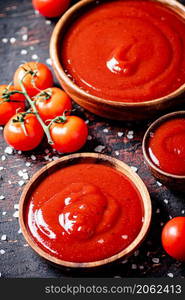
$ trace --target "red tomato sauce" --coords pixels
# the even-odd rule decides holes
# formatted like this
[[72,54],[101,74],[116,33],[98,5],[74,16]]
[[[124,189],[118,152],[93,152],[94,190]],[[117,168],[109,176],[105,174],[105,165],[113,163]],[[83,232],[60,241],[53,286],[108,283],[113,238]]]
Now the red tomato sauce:
[[177,175],[185,175],[185,119],[181,118],[177,119],[173,119],[163,123],[154,133],[153,132],[149,141],[149,149],[148,149],[150,157],[154,164],[162,170],[169,173]]
[[162,4],[151,1],[136,1],[132,0],[118,1],[113,1],[99,4],[85,13],[74,22],[66,33],[62,42],[61,53],[61,62],[66,73],[80,88],[93,95],[114,101],[129,102],[141,102],[158,98],[166,95],[174,91],[185,83],[185,21],[173,11]]
[[89,262],[104,259],[117,253],[127,247],[136,237],[141,230],[143,219],[143,209],[140,195],[133,183],[128,178],[112,168],[106,165],[82,163],[63,168],[51,174],[40,183],[33,192],[28,203],[27,210],[27,226],[35,242],[49,254],[56,257],[67,261],[78,262]]

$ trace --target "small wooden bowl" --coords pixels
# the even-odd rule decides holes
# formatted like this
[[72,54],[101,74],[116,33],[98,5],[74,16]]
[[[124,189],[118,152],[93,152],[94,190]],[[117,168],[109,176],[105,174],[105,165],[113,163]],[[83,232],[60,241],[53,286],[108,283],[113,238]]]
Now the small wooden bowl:
[[[87,268],[98,267],[112,262],[116,260],[125,258],[126,256],[131,255],[136,248],[141,244],[145,237],[148,231],[150,225],[152,208],[151,207],[151,202],[149,194],[145,185],[138,175],[130,169],[131,168],[124,163],[118,160],[105,155],[93,153],[83,153],[79,154],[74,154],[66,156],[55,161],[47,165],[40,170],[34,175],[26,186],[21,196],[19,210],[19,220],[21,229],[24,236],[26,240],[33,250],[42,257],[48,261],[56,265],[61,267],[80,268]],[[42,181],[46,177],[57,170],[67,166],[75,164],[84,163],[94,163],[107,165],[113,168],[126,175],[135,185],[141,195],[143,207],[143,213],[144,219],[142,227],[138,235],[135,239],[130,245],[120,252],[108,258],[102,260],[90,262],[78,263],[66,261],[57,258],[48,254],[35,243],[26,225],[26,209],[28,201],[32,192]]]
[[[133,121],[147,119],[156,115],[166,110],[181,106],[185,98],[175,99],[185,91],[185,84],[173,92],[163,97],[149,101],[137,103],[129,103],[112,101],[103,99],[87,93],[76,85],[65,73],[60,60],[61,46],[61,42],[65,33],[72,22],[87,10],[94,6],[96,0],[83,0],[71,7],[61,18],[54,29],[50,43],[50,55],[55,73],[63,89],[68,93],[70,97],[80,105],[91,112],[106,118],[118,120],[129,120]],[[185,19],[185,7],[176,0],[153,0],[164,4],[170,8]]]
[[168,173],[158,168],[152,161],[149,155],[148,150],[148,143],[152,133],[163,123],[172,119],[181,118],[181,117],[185,118],[185,111],[179,111],[171,113],[165,115],[161,117],[151,124],[147,131],[146,132],[143,139],[142,147],[144,158],[152,173],[156,178],[158,180],[162,183],[170,187],[175,190],[185,192],[185,176],[180,176]]

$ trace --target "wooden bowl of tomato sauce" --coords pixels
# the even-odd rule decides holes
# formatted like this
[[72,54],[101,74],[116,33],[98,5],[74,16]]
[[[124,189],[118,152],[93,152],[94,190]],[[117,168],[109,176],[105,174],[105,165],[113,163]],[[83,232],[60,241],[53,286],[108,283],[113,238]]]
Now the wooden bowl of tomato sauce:
[[178,97],[185,91],[185,80],[184,76],[185,64],[185,7],[176,0],[118,0],[114,1],[106,0],[101,1],[91,0],[83,0],[71,7],[60,19],[53,32],[50,44],[50,53],[54,70],[61,85],[74,101],[86,109],[100,116],[117,120],[140,120],[149,118],[160,113],[165,110],[180,106],[184,103],[184,97]]
[[148,231],[151,220],[151,202],[149,194],[145,185],[138,175],[128,166],[124,163],[116,159],[101,154],[89,153],[83,153],[69,155],[47,165],[35,174],[25,188],[20,199],[20,214],[19,219],[22,232],[26,240],[35,252],[48,261],[58,266],[76,268],[87,268],[98,267],[126,257],[132,254],[135,250],[143,241]]
[[179,191],[185,192],[185,126],[185,111],[177,111],[172,113],[167,114],[161,117],[151,124],[144,136],[142,148],[144,157],[145,160],[152,173],[159,181],[172,188]]

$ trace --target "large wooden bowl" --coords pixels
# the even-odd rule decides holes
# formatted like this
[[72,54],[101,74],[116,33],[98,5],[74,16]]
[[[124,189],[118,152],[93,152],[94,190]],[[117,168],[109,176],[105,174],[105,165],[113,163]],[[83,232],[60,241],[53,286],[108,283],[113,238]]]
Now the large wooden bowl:
[[[151,219],[151,202],[149,194],[145,185],[138,175],[130,169],[131,168],[124,163],[116,159],[101,154],[91,153],[84,153],[80,154],[74,154],[63,157],[58,160],[48,164],[39,171],[34,175],[26,186],[21,196],[19,210],[19,220],[21,229],[23,234],[25,238],[28,243],[36,253],[50,262],[61,267],[82,268],[87,268],[98,267],[112,262],[116,260],[125,258],[127,256],[131,255],[136,248],[141,244],[145,237],[148,231],[150,225]],[[115,169],[124,174],[134,183],[140,194],[142,199],[143,213],[144,218],[142,227],[139,233],[130,245],[120,252],[108,258],[97,261],[91,262],[78,263],[66,261],[57,258],[48,254],[36,244],[32,238],[31,234],[29,230],[26,225],[26,208],[31,195],[33,191],[42,181],[46,177],[57,170],[69,165],[84,163],[85,162],[90,163],[94,163],[107,165]]]
[[[61,18],[54,29],[50,43],[50,55],[55,73],[63,89],[68,93],[70,97],[80,105],[91,112],[103,117],[118,120],[140,120],[152,117],[166,110],[182,105],[185,101],[185,96],[180,99],[175,99],[185,91],[185,84],[173,92],[163,97],[149,101],[137,103],[126,103],[107,100],[103,99],[87,93],[76,85],[65,73],[60,60],[61,46],[61,42],[66,31],[71,23],[86,10],[91,8],[96,1],[97,0],[82,0],[68,10]],[[177,1],[173,0],[153,0],[164,4],[169,7],[182,17],[185,19],[185,7]],[[106,1],[108,0],[101,0]]]
[[185,111],[179,111],[171,113],[165,115],[161,117],[151,124],[147,131],[146,132],[143,139],[142,148],[145,161],[154,177],[158,180],[165,185],[166,185],[174,190],[180,191],[185,193],[185,176],[181,176],[172,174],[164,171],[158,168],[152,161],[148,152],[148,144],[151,137],[151,134],[161,125],[167,121],[178,118],[185,118]]

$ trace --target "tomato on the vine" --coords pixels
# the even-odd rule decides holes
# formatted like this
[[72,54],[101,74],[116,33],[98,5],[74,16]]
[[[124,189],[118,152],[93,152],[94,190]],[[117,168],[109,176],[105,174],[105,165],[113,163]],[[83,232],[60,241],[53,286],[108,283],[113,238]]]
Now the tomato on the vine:
[[185,261],[185,217],[175,217],[166,223],[163,229],[162,234],[162,244],[165,251],[172,257],[178,260]]
[[35,103],[37,110],[39,114],[43,120],[44,121],[50,120],[62,115],[66,111],[67,111],[71,110],[72,106],[70,97],[62,90],[58,88],[54,87],[53,87],[43,91],[42,92],[35,96]]
[[39,11],[39,13],[46,17],[50,18],[57,17],[63,14],[69,6],[70,2],[70,0],[32,0],[33,8],[34,6],[35,10]]
[[8,144],[17,150],[27,151],[36,148],[40,143],[43,137],[44,133],[43,129],[39,122],[34,114],[30,113],[26,114],[22,113],[18,113],[10,119],[4,128],[4,138],[7,143]]
[[53,86],[53,77],[52,73],[48,67],[45,64],[37,62],[28,62],[24,64],[20,66],[19,66],[14,75],[14,84],[17,89],[21,89],[20,82],[22,79],[25,88],[29,96],[34,96],[39,93],[40,90],[43,90]]
[[16,114],[17,110],[21,109],[21,111],[23,111],[25,107],[25,96],[22,94],[12,92],[15,90],[14,86],[5,85],[1,85],[0,88],[0,125],[5,125],[9,120],[12,116]]
[[83,147],[87,139],[88,133],[88,129],[86,123],[80,118],[76,116],[67,116],[65,117],[60,117],[55,121],[51,124],[50,129],[51,138],[52,138],[54,144],[51,146],[55,149],[60,152],[66,153],[78,151],[81,147]]

